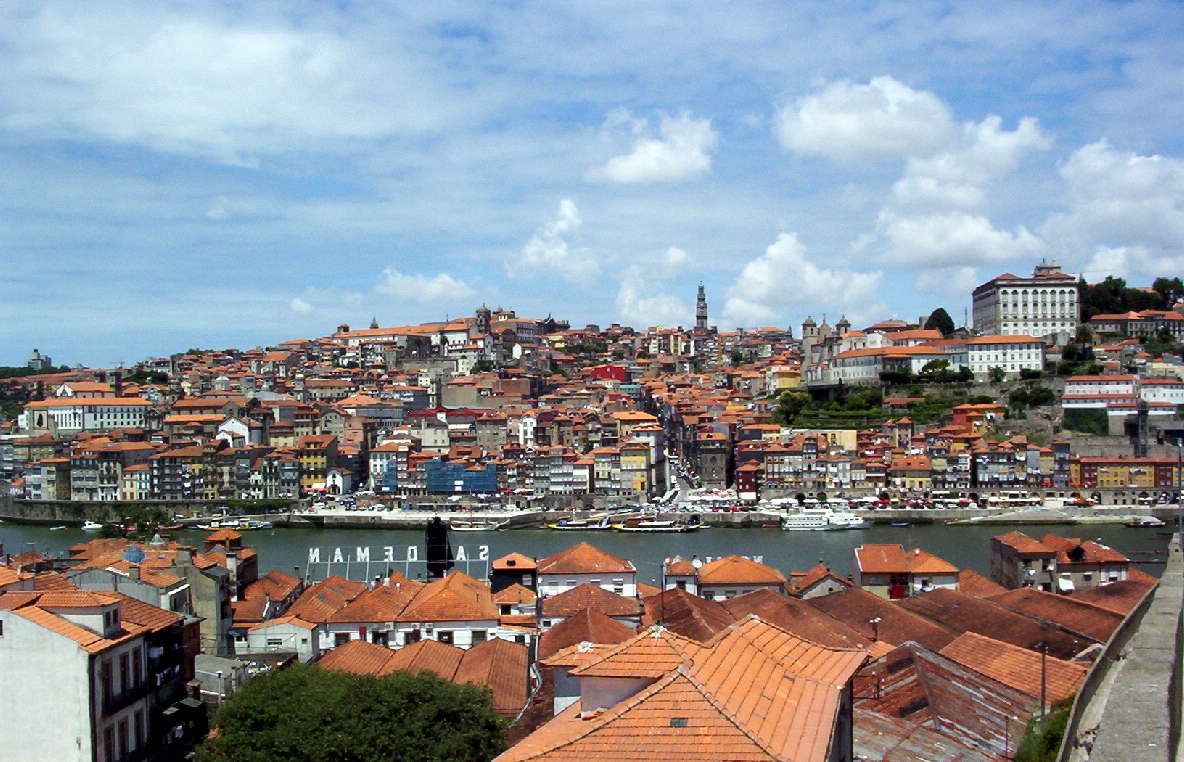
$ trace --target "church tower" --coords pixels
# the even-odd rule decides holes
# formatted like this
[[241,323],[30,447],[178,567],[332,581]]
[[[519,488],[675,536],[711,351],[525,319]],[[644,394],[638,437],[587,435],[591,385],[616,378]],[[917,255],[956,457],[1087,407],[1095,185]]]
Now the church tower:
[[698,287],[696,309],[696,329],[706,331],[708,327],[708,316],[704,285],[701,281]]

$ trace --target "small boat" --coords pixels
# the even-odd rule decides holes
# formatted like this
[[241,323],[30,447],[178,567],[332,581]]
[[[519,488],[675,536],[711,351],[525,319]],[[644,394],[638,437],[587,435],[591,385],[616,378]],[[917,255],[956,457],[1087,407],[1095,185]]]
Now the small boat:
[[508,521],[497,522],[483,519],[450,519],[448,523],[450,530],[454,531],[465,532],[496,531],[501,529],[508,524]]
[[613,528],[609,521],[608,516],[606,515],[597,520],[590,519],[560,519],[559,521],[546,524],[545,526],[549,529],[560,531],[597,531],[608,530]]
[[62,525],[58,526],[50,527],[50,531],[54,531],[63,530],[67,528],[65,525]]
[[630,517],[619,523],[613,524],[612,528],[619,532],[654,533],[682,533],[697,531],[700,527],[700,523],[696,516],[684,522],[679,520],[649,519],[642,517]]
[[84,522],[81,528],[85,531],[98,531],[102,529],[103,525],[99,523],[89,520]]
[[892,527],[896,527],[900,528],[903,527],[909,527],[911,522],[903,521],[900,522],[893,522],[890,524]]
[[1134,528],[1157,528],[1165,526],[1167,522],[1152,516],[1132,516],[1123,522],[1125,527]]

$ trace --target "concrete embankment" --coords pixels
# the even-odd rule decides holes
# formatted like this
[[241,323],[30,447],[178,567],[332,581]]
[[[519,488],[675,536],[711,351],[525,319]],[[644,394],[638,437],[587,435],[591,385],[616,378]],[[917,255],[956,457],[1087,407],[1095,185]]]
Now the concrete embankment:
[[1181,647],[1184,636],[1184,561],[1178,539],[1171,540],[1168,561],[1158,585],[1122,623],[1087,676],[1076,700],[1058,758],[1059,762],[1171,762],[1182,759],[1180,745],[1182,721],[1181,684]]

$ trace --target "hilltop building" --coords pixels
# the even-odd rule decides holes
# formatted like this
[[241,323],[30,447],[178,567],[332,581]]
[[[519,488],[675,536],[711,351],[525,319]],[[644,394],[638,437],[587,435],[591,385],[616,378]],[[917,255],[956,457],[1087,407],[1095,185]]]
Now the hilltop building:
[[1035,268],[1031,277],[1025,278],[1007,272],[979,286],[972,291],[974,328],[979,334],[1028,335],[1047,338],[1060,345],[1068,343],[1073,336],[1080,318],[1079,279],[1062,272],[1060,266],[1055,263],[1042,263]]

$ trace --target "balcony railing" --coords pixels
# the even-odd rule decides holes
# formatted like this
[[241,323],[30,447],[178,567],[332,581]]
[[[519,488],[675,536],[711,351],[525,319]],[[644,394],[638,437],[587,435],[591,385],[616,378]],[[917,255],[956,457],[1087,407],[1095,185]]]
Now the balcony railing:
[[143,699],[149,694],[150,686],[146,681],[136,685],[130,686],[120,694],[103,696],[102,713],[106,715],[114,714]]

